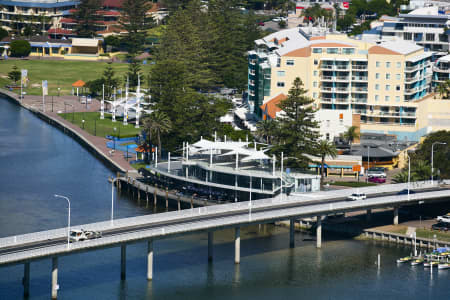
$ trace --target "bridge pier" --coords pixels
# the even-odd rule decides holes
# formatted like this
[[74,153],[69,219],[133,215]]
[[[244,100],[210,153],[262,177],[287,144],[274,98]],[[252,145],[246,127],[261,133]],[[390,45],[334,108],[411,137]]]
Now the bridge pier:
[[148,259],[147,274],[147,278],[148,280],[152,280],[153,276],[153,240],[149,240],[148,243],[147,257]]
[[58,283],[58,257],[52,257],[52,286],[51,295],[52,299],[57,299],[57,293],[59,288]]
[[30,277],[30,262],[26,262],[24,265],[24,275],[23,279],[24,293],[24,298],[28,298],[29,296]]
[[290,242],[289,244],[290,248],[294,248],[295,246],[295,242],[294,231],[295,221],[294,219],[290,219]]
[[393,222],[394,225],[398,225],[399,218],[398,215],[398,207],[394,207],[394,212],[393,210],[394,215]]
[[213,259],[213,242],[214,232],[210,231],[208,233],[208,261],[212,261]]
[[240,264],[240,227],[236,227],[235,230],[235,264]]
[[317,248],[321,248],[322,240],[322,218],[321,216],[317,216],[317,221],[316,238],[316,246]]
[[371,221],[372,213],[372,209],[367,209],[366,214],[366,222],[370,223],[369,222]]
[[121,247],[121,280],[125,280],[126,278],[126,244],[122,244]]

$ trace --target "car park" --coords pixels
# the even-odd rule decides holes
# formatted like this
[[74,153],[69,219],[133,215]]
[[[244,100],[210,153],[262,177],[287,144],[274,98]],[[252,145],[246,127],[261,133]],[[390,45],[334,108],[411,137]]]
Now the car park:
[[354,193],[347,197],[347,199],[352,201],[363,200],[367,198],[366,194],[365,193],[361,193],[357,192],[358,193]]

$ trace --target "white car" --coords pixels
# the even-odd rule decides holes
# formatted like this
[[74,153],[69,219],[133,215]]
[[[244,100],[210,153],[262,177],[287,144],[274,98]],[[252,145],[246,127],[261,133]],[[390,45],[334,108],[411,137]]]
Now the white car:
[[348,200],[356,201],[359,200],[363,200],[367,198],[365,193],[360,193],[356,192],[358,193],[354,193],[349,196],[348,195]]
[[89,239],[93,239],[100,238],[102,235],[102,233],[97,231],[89,231],[81,229],[82,230],[76,229],[74,229],[70,231],[70,236],[69,238],[70,242],[76,242],[85,240]]
[[385,169],[380,167],[376,167],[374,168],[370,168],[368,171],[368,176],[371,177],[377,177],[386,178],[386,176]]
[[274,22],[279,22],[283,19],[279,18],[275,18],[271,20]]
[[438,222],[443,222],[450,223],[450,215],[448,214],[447,214],[443,216],[438,216],[437,219]]

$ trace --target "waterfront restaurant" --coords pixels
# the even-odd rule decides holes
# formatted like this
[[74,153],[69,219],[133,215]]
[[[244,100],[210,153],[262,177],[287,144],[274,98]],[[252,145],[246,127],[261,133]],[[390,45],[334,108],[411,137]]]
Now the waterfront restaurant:
[[273,197],[279,194],[281,190],[286,194],[293,192],[305,192],[318,191],[320,187],[320,178],[314,175],[286,172],[281,168],[276,168],[276,156],[269,157],[266,153],[268,149],[258,150],[254,147],[249,147],[250,142],[220,141],[211,141],[203,139],[191,145],[186,142],[183,146],[182,158],[171,159],[169,153],[167,161],[161,162],[156,161],[148,167],[153,174],[162,181],[170,182],[171,186],[182,192],[186,190],[194,190],[210,199],[215,198],[226,201],[245,201]]

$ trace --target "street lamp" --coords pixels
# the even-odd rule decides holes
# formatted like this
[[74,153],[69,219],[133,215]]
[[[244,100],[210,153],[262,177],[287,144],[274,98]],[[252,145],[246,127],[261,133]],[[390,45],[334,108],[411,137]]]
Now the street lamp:
[[84,126],[85,120],[83,118],[82,123],[82,127],[84,131]]
[[58,97],[60,97],[60,88],[59,87],[57,88],[58,92]]
[[368,152],[367,159],[367,163],[366,178],[366,182],[368,182],[369,171],[370,165],[370,147],[368,144],[367,147]]
[[434,167],[433,163],[434,157],[433,152],[434,154],[434,149],[433,149],[435,144],[441,145],[445,145],[448,143],[442,142],[435,142],[432,144],[431,155],[431,183],[433,186],[434,169]]
[[116,139],[115,132],[116,134],[116,127],[113,128],[114,132],[113,140],[114,142],[114,151],[116,149],[115,145]]
[[408,197],[408,202],[410,199],[410,170],[411,172],[410,168],[411,170],[410,165],[410,157],[407,151],[405,152],[408,158],[408,195],[407,193]]
[[70,245],[70,216],[71,214],[70,201],[68,197],[56,194],[55,193],[54,197],[66,199],[68,203],[68,222],[67,239],[67,246],[69,249]]

